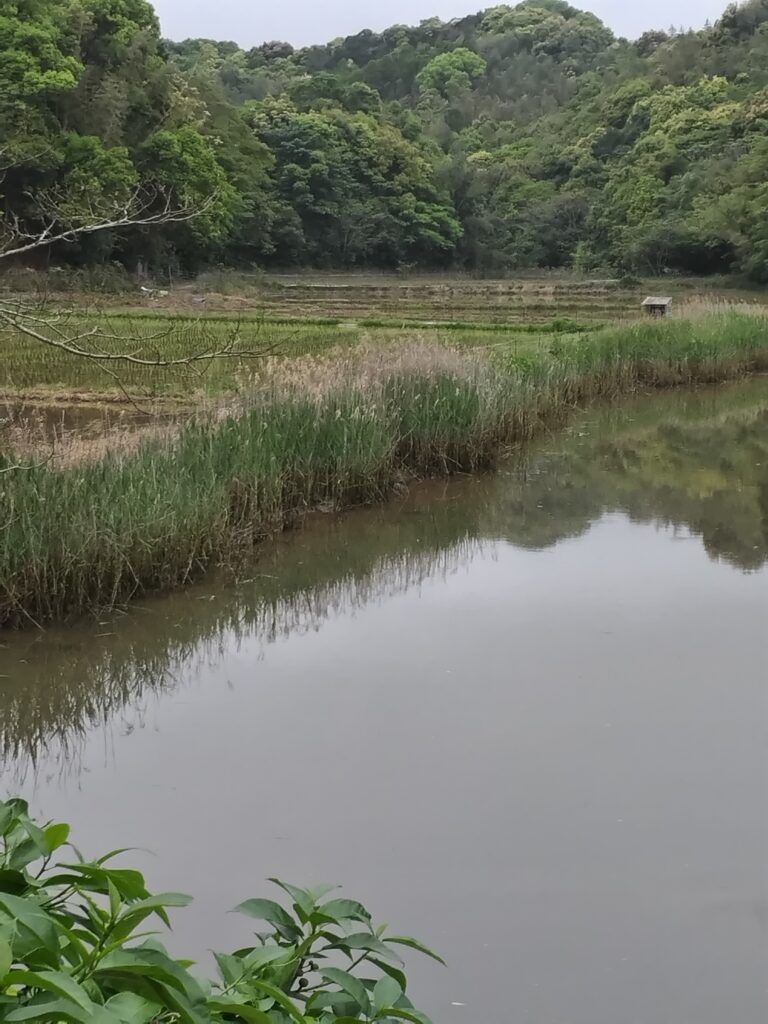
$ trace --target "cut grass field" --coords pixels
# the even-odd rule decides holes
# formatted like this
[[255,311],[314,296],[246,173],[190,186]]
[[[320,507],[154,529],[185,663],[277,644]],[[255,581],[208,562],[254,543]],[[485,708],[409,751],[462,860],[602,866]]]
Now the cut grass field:
[[595,398],[615,398],[640,389],[716,382],[768,369],[768,333],[765,317],[732,312],[696,320],[671,320],[610,327],[592,334],[526,335],[526,348],[499,344],[482,348],[420,339],[384,345],[375,341],[300,359],[268,359],[239,395],[138,444],[117,445],[83,459],[49,459],[13,469],[14,453],[7,453],[0,480],[0,624],[32,624],[113,606],[144,592],[183,584],[214,563],[238,559],[263,538],[317,505],[339,507],[381,500],[403,479],[474,470],[492,465],[501,450],[562,422],[572,408]]

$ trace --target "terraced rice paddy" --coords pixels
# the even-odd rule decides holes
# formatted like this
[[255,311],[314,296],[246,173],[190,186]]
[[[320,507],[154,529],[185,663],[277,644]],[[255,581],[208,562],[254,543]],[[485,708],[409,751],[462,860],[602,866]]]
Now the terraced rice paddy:
[[[52,396],[74,401],[96,397],[125,400],[125,391],[140,399],[165,398],[196,402],[201,397],[239,391],[259,374],[266,356],[286,359],[321,355],[363,344],[383,345],[416,341],[525,355],[550,350],[557,339],[637,321],[643,296],[661,287],[675,296],[676,311],[695,305],[707,308],[740,294],[685,282],[639,282],[628,285],[613,281],[556,278],[487,281],[431,276],[408,278],[380,275],[245,275],[230,272],[205,275],[195,282],[147,294],[138,290],[128,296],[53,296],[48,309],[77,308],[77,313],[63,313],[59,329],[68,335],[95,332],[81,344],[90,351],[128,351],[143,358],[166,361],[227,349],[227,358],[199,362],[193,367],[142,367],[127,362],[111,368],[118,372],[119,383],[99,361],[82,359],[12,332],[4,332],[0,379],[0,395],[46,401]],[[753,305],[761,298],[753,294],[744,297]]]
[[410,281],[382,278],[324,277],[297,276],[267,279],[254,296],[265,310],[275,315],[307,315],[318,314],[351,318],[375,315],[407,320],[487,322],[510,325],[541,323],[558,316],[591,321],[630,319],[636,316],[636,292],[609,281],[562,282],[445,280],[427,278]]

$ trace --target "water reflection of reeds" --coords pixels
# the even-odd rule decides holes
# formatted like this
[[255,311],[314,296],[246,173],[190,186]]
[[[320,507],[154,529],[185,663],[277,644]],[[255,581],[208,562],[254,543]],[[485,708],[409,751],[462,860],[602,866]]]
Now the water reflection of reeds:
[[[0,658],[0,761],[16,782],[44,767],[48,770],[75,769],[84,739],[93,729],[113,730],[120,727],[127,709],[132,723],[139,722],[153,701],[199,678],[247,642],[255,642],[261,657],[267,646],[289,636],[319,630],[326,621],[349,614],[458,571],[481,549],[481,542],[468,535],[445,538],[445,546],[427,541],[421,548],[372,554],[368,567],[357,556],[351,569],[326,550],[325,568],[336,566],[338,575],[320,579],[317,572],[308,572],[304,581],[286,588],[267,566],[259,564],[259,576],[216,590],[216,582],[137,608],[97,627],[89,624],[37,636],[9,637]],[[321,531],[330,543],[339,530]]]
[[768,562],[768,381],[756,381],[736,386],[644,398],[590,410],[566,432],[553,435],[503,467],[501,473],[421,486],[400,502],[342,517],[317,516],[297,532],[265,546],[244,579],[211,579],[203,585],[132,607],[130,613],[44,633],[8,634],[0,648],[0,759],[14,778],[47,767],[75,766],[85,736],[94,729],[132,728],[160,697],[190,683],[248,643],[258,656],[273,642],[321,628],[326,621],[358,611],[456,572],[499,542],[538,551],[581,535],[607,512],[620,512],[633,522],[652,523],[698,536],[710,557],[750,573]]

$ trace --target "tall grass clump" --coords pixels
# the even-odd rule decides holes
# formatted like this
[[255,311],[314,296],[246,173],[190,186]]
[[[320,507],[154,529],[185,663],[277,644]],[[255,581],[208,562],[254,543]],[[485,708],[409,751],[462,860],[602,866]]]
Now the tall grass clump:
[[[768,315],[727,312],[698,322],[683,320],[650,321],[607,329],[593,335],[567,338],[556,341],[550,348],[518,357],[510,351],[496,350],[495,358],[498,368],[515,378],[519,387],[533,392],[524,406],[535,416],[524,416],[524,424],[535,431],[542,419],[551,422],[575,405],[600,398],[614,398],[645,388],[672,387],[720,382],[750,373],[768,371]],[[530,436],[525,426],[522,435]]]
[[405,473],[449,472],[488,464],[503,438],[494,436],[482,392],[491,388],[492,373],[477,358],[425,348],[386,355],[372,352],[333,361],[313,360],[292,368],[279,364],[266,370],[258,390],[234,406],[180,426],[173,432],[75,463],[63,452],[60,462],[35,463],[0,474],[0,623],[41,622],[89,609],[114,605],[142,592],[178,585],[197,575],[214,560],[231,559],[308,509],[325,502],[337,506],[379,501]]
[[138,442],[101,451],[98,457],[48,459],[13,469],[10,454],[0,481],[0,624],[37,623],[123,602],[135,594],[182,584],[216,561],[231,560],[311,507],[359,504],[382,499],[403,477],[469,471],[491,465],[502,445],[526,440],[559,421],[577,404],[647,388],[713,382],[768,368],[768,318],[728,312],[699,322],[672,320],[606,330],[592,336],[567,336],[522,356],[511,350],[471,351],[419,344],[341,350],[335,357],[267,362],[254,391],[229,406]]

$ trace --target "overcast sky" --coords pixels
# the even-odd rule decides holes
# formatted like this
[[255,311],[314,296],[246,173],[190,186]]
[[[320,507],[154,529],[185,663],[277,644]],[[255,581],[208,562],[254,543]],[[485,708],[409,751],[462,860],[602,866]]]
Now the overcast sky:
[[[296,45],[327,42],[336,37],[355,33],[365,28],[380,30],[395,23],[416,24],[421,20],[435,15],[448,19],[494,5],[494,0],[479,3],[469,0],[300,0],[154,0],[165,36],[177,40],[189,37],[206,37],[221,40],[234,40],[245,48],[272,39],[286,40]],[[666,28],[670,26],[701,27],[707,19],[713,20],[721,14],[728,0],[576,0],[571,0],[574,6],[593,11],[620,34],[635,37],[650,28]]]

